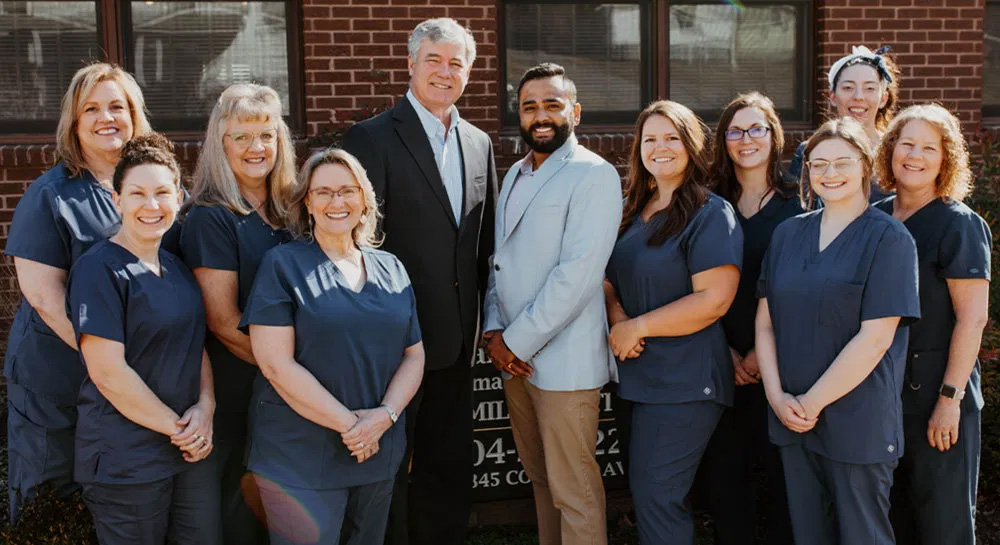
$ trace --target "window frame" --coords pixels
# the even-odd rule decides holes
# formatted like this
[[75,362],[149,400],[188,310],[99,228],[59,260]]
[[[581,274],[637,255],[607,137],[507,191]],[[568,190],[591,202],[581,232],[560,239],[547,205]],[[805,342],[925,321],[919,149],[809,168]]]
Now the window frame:
[[[988,121],[992,125],[1000,124],[1000,102],[993,104],[987,104],[981,97],[981,117],[984,121]],[[986,58],[986,50],[985,27],[987,16],[987,11],[992,5],[996,9],[1000,10],[1000,0],[986,0],[983,6],[983,28],[984,32],[983,53],[983,64],[981,70],[984,80],[985,80],[986,68],[985,62]],[[982,84],[982,90],[985,90],[985,81]],[[999,80],[996,85],[1000,85]],[[1000,47],[999,43],[997,47]]]
[[[641,22],[644,41],[649,45],[642,50],[642,66],[650,68],[642,83],[644,103],[670,97],[670,73],[669,12],[671,5],[689,5],[712,4],[706,0],[544,0],[545,4],[584,3],[604,4],[613,3],[643,3],[642,16],[649,16]],[[816,64],[815,53],[816,39],[816,0],[743,0],[743,5],[763,6],[795,5],[798,9],[797,22],[801,27],[796,37],[796,51],[802,51],[803,57],[797,69],[796,85],[801,91],[801,98],[797,107],[780,109],[778,113],[786,127],[812,126],[815,113],[816,79],[814,73]],[[504,11],[508,4],[537,4],[542,0],[503,0],[498,3],[498,100],[502,134],[515,134],[518,124],[516,115],[506,113],[506,17]],[[625,124],[623,120],[610,120],[598,113],[588,113],[585,105],[579,132],[597,132],[627,129],[631,131],[632,123]],[[695,110],[696,114],[709,123],[716,122],[724,104],[716,110]]]
[[[304,58],[302,2],[295,0],[280,0],[285,7],[288,78],[289,84],[289,114],[284,118],[294,136],[303,136],[306,126],[304,87]],[[132,31],[129,25],[131,17],[130,0],[89,0],[95,7],[97,35],[97,48],[102,54],[98,61],[112,63],[123,67],[131,72],[129,45],[132,41]],[[0,144],[13,143],[23,144],[52,143],[58,120],[30,120],[20,121],[16,120],[0,121]],[[152,119],[153,128],[175,140],[190,140],[203,138],[207,117],[196,125],[184,126],[180,123],[184,118],[168,120],[168,128],[160,129]],[[240,2],[243,0],[200,0],[218,2]],[[159,0],[165,2],[194,1],[198,0]]]

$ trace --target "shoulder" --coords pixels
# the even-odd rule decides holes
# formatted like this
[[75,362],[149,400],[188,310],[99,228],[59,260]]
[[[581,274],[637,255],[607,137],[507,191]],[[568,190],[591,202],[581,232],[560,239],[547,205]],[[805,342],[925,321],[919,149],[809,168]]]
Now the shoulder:
[[799,232],[809,223],[817,220],[822,212],[821,209],[802,213],[792,216],[778,224],[772,236],[772,240],[776,240],[778,237],[790,235]]
[[602,157],[578,143],[566,160],[572,165],[574,169],[585,172],[587,177],[592,183],[609,184],[613,182],[617,190],[621,190],[621,178],[616,168]]
[[72,180],[79,179],[79,177],[73,177],[65,165],[61,162],[59,162],[29,184],[25,192],[25,196],[56,193],[55,194],[61,193]]
[[95,244],[85,252],[74,262],[71,273],[71,277],[78,277],[82,275],[91,275],[100,270],[108,270],[113,272],[122,270],[125,265],[121,249],[113,242],[109,240],[104,240]]
[[981,229],[990,236],[991,231],[987,222],[975,211],[970,207],[962,202],[947,199],[943,208],[948,219],[949,230],[962,231],[967,231],[971,229]]
[[775,198],[781,199],[780,204],[780,208],[783,216],[790,217],[805,213],[798,195],[786,196],[778,194]]
[[239,219],[236,213],[231,210],[227,207],[222,205],[199,205],[195,204],[186,213],[184,220],[185,223],[189,222],[201,223],[210,221],[228,223],[234,223]]
[[912,236],[903,223],[889,214],[873,206],[869,206],[864,215],[863,219],[867,224],[864,230],[874,236],[880,236],[881,240],[906,240],[915,247]]
[[[348,133],[353,132],[363,133],[368,132],[377,132],[391,126],[392,114],[394,108],[390,108],[374,116],[355,123],[348,129]],[[405,97],[400,100],[406,100]]]
[[896,197],[895,195],[891,195],[873,203],[872,206],[890,215],[892,214],[894,203]]
[[701,208],[696,212],[695,217],[714,218],[722,217],[728,220],[736,221],[736,215],[732,204],[725,199],[711,191],[706,191],[707,197]]
[[492,140],[487,133],[466,119],[462,118],[461,123],[467,133],[475,140],[484,144],[492,144]]

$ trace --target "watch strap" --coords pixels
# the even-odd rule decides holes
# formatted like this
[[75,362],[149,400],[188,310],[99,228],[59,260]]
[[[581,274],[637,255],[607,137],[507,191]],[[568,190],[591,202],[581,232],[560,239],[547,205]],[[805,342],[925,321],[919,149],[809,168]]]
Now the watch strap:
[[397,413],[388,405],[384,404],[379,407],[386,410],[390,417],[393,424],[397,423],[398,417]]

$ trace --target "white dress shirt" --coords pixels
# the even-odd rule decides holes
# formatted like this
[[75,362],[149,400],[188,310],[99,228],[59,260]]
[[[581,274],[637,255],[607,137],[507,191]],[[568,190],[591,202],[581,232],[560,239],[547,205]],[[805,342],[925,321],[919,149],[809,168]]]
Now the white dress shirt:
[[464,189],[463,178],[463,166],[457,131],[457,126],[461,121],[457,108],[453,105],[450,111],[450,126],[446,129],[445,125],[416,99],[411,90],[405,96],[410,102],[416,112],[430,143],[440,175],[449,199],[456,222],[461,224],[462,205]]

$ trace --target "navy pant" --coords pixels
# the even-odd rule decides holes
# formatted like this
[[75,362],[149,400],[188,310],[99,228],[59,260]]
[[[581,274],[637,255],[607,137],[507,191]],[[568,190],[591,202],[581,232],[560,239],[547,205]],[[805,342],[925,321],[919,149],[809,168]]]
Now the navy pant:
[[975,514],[980,452],[980,411],[963,412],[960,422],[958,442],[943,453],[928,444],[926,432],[929,416],[904,415],[905,451],[895,472],[895,479],[891,494],[892,505],[890,517],[899,545],[973,545],[975,541]]
[[695,478],[700,461],[723,410],[723,406],[709,401],[675,404],[655,404],[633,403],[630,455],[630,484],[636,512],[640,542],[644,545],[693,545],[695,541],[694,524],[687,497]]
[[314,490],[285,486],[258,475],[254,475],[267,517],[271,545],[381,545],[384,539],[393,488],[393,480],[340,489]]
[[8,467],[10,520],[16,521],[23,506],[34,498],[42,486],[51,487],[57,496],[66,497],[81,488],[73,480],[75,428],[77,417],[76,404],[63,405],[33,393],[19,385],[7,382],[8,408]]
[[[255,481],[246,470],[245,461],[246,435],[216,436],[213,454],[220,483],[222,541],[223,545],[268,545],[268,533],[265,525],[260,522],[254,510],[263,519],[262,507],[260,507]],[[254,504],[252,509],[248,502]]]
[[[714,523],[715,545],[753,545],[756,541],[758,509],[764,510],[766,525],[766,544],[771,545],[789,545],[793,542],[786,495],[784,477],[779,450],[768,439],[768,407],[762,384],[753,384],[736,387],[733,407],[726,408],[712,436],[700,466],[696,486],[697,498],[703,498]],[[753,474],[754,464],[759,461],[764,470],[766,479],[764,483],[763,506],[757,505],[759,483],[755,483]]]
[[88,483],[83,485],[84,501],[93,516],[99,542],[104,545],[210,545],[219,543],[219,499],[218,478],[215,471],[215,462],[210,458],[193,464],[184,471],[173,476],[149,483],[131,484],[112,484]]
[[789,508],[795,543],[805,545],[892,545],[896,542],[888,518],[890,489],[892,485],[893,471],[898,463],[852,464],[835,461],[796,445],[780,447],[785,474]]

